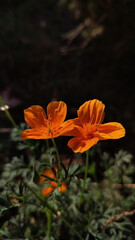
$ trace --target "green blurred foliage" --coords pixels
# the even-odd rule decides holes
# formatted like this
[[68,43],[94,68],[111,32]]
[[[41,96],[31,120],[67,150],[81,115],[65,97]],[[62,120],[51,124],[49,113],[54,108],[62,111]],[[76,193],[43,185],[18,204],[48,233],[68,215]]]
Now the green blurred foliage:
[[[63,167],[63,181],[68,183],[68,191],[61,193],[56,190],[47,198],[47,202],[57,210],[57,216],[53,214],[48,210],[47,205],[42,203],[30,190],[27,186],[27,184],[41,197],[42,186],[39,181],[39,175],[44,169],[54,167],[56,162],[55,153],[53,147],[48,151],[45,141],[36,141],[30,140],[22,142],[18,131],[14,128],[9,139],[14,142],[16,150],[12,158],[5,154],[2,172],[0,178],[0,225],[1,223],[0,235],[1,239],[26,238],[33,240],[39,239],[40,240],[49,239],[48,232],[48,219],[51,219],[51,224],[50,239],[70,239],[74,240],[79,239],[77,233],[84,239],[97,239],[102,240],[106,239],[117,240],[133,240],[135,236],[134,225],[134,216],[123,217],[117,222],[112,222],[105,228],[105,224],[108,219],[125,211],[130,211],[134,209],[135,197],[135,193],[134,188],[130,187],[126,188],[123,184],[133,183],[135,171],[133,156],[127,152],[122,150],[115,154],[111,155],[110,153],[101,151],[100,144],[90,150],[90,155],[89,174],[87,179],[83,202],[80,208],[78,207],[83,183],[84,169],[84,164],[79,162],[79,157],[77,162],[70,162]],[[21,130],[25,128],[24,124],[21,124]],[[9,144],[9,152],[12,147]],[[100,177],[97,175],[100,169]],[[48,186],[46,182],[43,185]]]

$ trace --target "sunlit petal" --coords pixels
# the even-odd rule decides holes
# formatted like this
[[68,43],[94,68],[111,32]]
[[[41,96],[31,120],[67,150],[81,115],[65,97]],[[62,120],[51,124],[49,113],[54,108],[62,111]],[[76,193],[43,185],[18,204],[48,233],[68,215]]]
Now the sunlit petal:
[[104,115],[104,111],[105,105],[100,101],[96,99],[92,100],[90,100],[86,102],[82,105],[81,106],[78,111],[78,116],[82,125],[85,125],[87,123],[95,124],[99,124],[103,121]]
[[72,120],[75,126],[76,125],[82,127],[82,125],[79,118],[76,118],[72,119]]
[[93,138],[89,140],[90,139],[82,139],[78,137],[74,137],[76,138],[71,138],[73,139],[69,140],[68,145],[74,152],[79,152],[81,153],[87,150],[97,143],[99,139],[97,138]]
[[61,135],[69,136],[68,133],[73,129],[74,125],[72,121],[70,120],[68,120],[64,122],[61,126],[59,130],[60,130]]
[[47,121],[46,114],[44,110],[41,106],[37,105],[34,105],[24,110],[24,116],[25,120],[30,127],[33,128],[37,128],[41,126],[46,126],[47,128]]
[[50,138],[50,134],[46,128],[37,129],[33,128],[34,129],[30,129],[24,130],[21,134],[21,136],[22,140],[31,139],[48,139]]
[[82,136],[84,133],[84,131],[82,127],[81,126],[80,122],[78,118],[74,119],[72,119],[67,121],[63,123],[62,128],[61,135],[66,136]]
[[67,105],[62,101],[55,101],[50,103],[49,103],[47,107],[47,111],[48,121],[51,129],[53,130],[57,130],[61,125],[64,121],[67,113]]
[[118,139],[125,136],[125,128],[119,123],[115,122],[112,122],[108,123],[97,126],[98,135],[100,138],[100,140],[111,139]]

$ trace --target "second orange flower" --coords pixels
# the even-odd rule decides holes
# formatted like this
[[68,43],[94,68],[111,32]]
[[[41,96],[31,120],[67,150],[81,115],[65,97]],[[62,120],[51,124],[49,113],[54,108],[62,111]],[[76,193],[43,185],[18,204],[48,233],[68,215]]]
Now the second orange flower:
[[67,112],[67,105],[62,101],[56,101],[49,103],[47,107],[47,115],[42,107],[38,105],[34,105],[24,110],[24,115],[26,123],[32,128],[28,129],[22,132],[21,137],[23,140],[28,139],[45,139],[54,138],[59,136],[63,134],[72,129],[72,127],[73,127],[71,122],[67,121],[64,122]]
[[97,142],[101,140],[114,139],[118,139],[125,136],[125,130],[123,126],[120,123],[116,122],[111,122],[103,124],[102,123],[102,122],[104,118],[104,113],[105,105],[100,101],[96,99],[92,100],[90,100],[81,105],[78,111],[77,112],[78,116],[79,117],[72,120],[70,120],[74,126],[74,128],[67,134],[70,136],[75,136],[68,142],[68,146],[75,152],[79,152],[81,153],[85,151],[86,151],[94,145],[98,143]]

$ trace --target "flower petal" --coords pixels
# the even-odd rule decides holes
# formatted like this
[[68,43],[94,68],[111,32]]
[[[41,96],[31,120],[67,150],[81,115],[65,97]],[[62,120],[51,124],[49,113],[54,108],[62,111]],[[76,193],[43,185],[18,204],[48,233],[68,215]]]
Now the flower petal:
[[63,192],[67,190],[67,185],[64,181],[58,189],[58,191]]
[[47,139],[51,138],[51,134],[49,133],[48,129],[43,127],[43,128],[38,129],[36,128],[24,130],[21,134],[21,136],[22,140],[31,139]]
[[[62,128],[62,134],[60,135],[67,136],[76,136],[80,137],[79,136],[81,137],[84,133],[84,131],[82,127],[81,128],[81,124],[79,118],[75,118],[77,119],[71,119],[63,123],[62,126],[63,130]],[[66,130],[65,128],[66,126]]]
[[73,121],[73,124],[78,126],[82,127],[82,125],[79,118],[70,119]]
[[41,106],[37,105],[34,105],[24,110],[24,114],[25,120],[30,127],[33,128],[37,128],[41,126],[46,126],[47,128],[47,121],[46,114],[44,110]]
[[[50,181],[52,180],[46,179],[48,178],[40,175],[40,183],[42,183],[43,185],[45,179],[51,186],[47,187],[44,189],[43,189],[42,193],[43,195],[47,195],[49,194],[57,188],[57,183],[54,181]],[[44,171],[41,173],[55,180],[56,178],[55,174],[52,169],[48,169]],[[55,168],[56,173],[57,172],[57,168]]]
[[100,140],[111,139],[118,139],[125,136],[125,129],[120,123],[114,122],[109,122],[111,123],[102,124],[98,126],[97,127],[97,131],[98,131],[97,135],[99,136]]
[[68,120],[63,123],[62,124],[58,131],[56,132],[60,132],[60,135],[68,136],[72,136],[67,134],[73,129],[74,125],[72,121],[70,120]]
[[[48,169],[44,171],[41,173],[51,178],[56,179],[55,173],[54,173],[52,169]],[[45,177],[40,175],[40,182],[43,183],[44,183],[44,181],[46,178]],[[56,167],[55,170],[56,171],[57,171]]]
[[47,196],[48,195],[56,189],[53,187],[46,187],[46,188],[42,190],[42,195]]
[[52,130],[56,130],[61,126],[65,119],[67,112],[67,105],[63,102],[61,101],[57,102],[59,101],[56,101],[49,103],[47,107],[47,113],[49,125],[51,129]]
[[82,125],[85,125],[87,123],[95,124],[99,124],[102,123],[104,116],[104,111],[105,105],[100,101],[96,99],[92,100],[90,100],[86,102],[82,105],[80,107],[78,111],[77,110],[78,116]]
[[71,138],[73,139],[69,140],[68,145],[74,152],[79,152],[81,153],[87,150],[97,143],[99,139],[97,137],[95,138],[89,139],[91,140],[87,139],[89,140],[85,139],[82,139],[78,137],[74,137],[76,138]]

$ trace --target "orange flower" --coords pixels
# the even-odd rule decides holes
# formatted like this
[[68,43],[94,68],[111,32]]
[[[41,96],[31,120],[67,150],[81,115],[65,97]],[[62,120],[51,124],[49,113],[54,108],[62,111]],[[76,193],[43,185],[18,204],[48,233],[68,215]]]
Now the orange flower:
[[119,123],[115,122],[105,123],[106,124],[101,124],[104,118],[104,110],[105,106],[101,101],[94,99],[95,100],[90,100],[81,105],[78,111],[77,110],[78,116],[78,118],[71,120],[70,121],[74,124],[74,128],[70,131],[69,131],[67,135],[75,137],[70,140],[69,139],[68,146],[75,152],[81,152],[81,153],[87,150],[97,143],[99,140],[114,139],[118,139],[125,136],[125,130],[123,126]]
[[65,103],[61,101],[56,101],[49,103],[47,107],[47,117],[44,110],[41,106],[37,105],[32,106],[24,110],[24,114],[26,123],[32,128],[28,129],[22,132],[21,137],[23,140],[28,139],[45,139],[54,138],[59,136],[67,131],[71,130],[72,125],[70,121],[68,121],[64,122],[67,112],[67,107]]
[[[48,180],[48,182],[50,185],[50,186],[45,188],[45,189],[42,190],[42,194],[46,196],[48,195],[56,189],[58,185],[56,181],[50,180]],[[56,180],[56,176],[52,169],[48,169],[43,172],[41,173],[43,174],[55,180]],[[58,191],[63,192],[67,190],[67,185],[64,181],[58,189]],[[46,178],[45,177],[40,175],[40,182],[43,183],[44,183],[44,180],[48,179]],[[55,170],[57,174],[58,169],[56,167]]]

